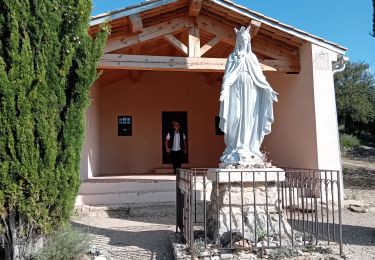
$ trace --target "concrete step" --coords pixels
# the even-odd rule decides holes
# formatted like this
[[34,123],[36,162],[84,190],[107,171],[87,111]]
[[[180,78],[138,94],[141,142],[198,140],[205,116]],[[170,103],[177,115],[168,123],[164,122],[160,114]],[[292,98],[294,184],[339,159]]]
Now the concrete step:
[[145,217],[150,216],[154,217],[171,216],[175,216],[176,212],[176,206],[175,202],[163,202],[158,203],[137,203],[122,205],[101,206],[75,205],[76,217],[94,216],[97,217],[113,217],[117,218],[122,217]]
[[176,187],[175,176],[152,176],[133,176],[111,177],[100,177],[88,180],[81,183],[79,194],[76,199],[76,205],[103,206],[117,206],[133,204],[152,203],[160,203],[175,202],[176,192]]

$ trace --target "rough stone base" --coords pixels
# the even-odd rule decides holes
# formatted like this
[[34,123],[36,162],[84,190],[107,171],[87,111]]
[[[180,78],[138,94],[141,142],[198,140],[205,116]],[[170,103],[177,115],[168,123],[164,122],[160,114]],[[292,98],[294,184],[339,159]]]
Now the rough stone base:
[[[302,249],[294,248],[287,248],[265,249],[259,249],[247,251],[242,251],[238,250],[234,252],[230,252],[220,251],[216,249],[211,248],[211,245],[207,245],[208,249],[204,249],[204,246],[196,242],[196,253],[193,259],[214,260],[222,260],[226,259],[237,260],[269,259],[299,260],[337,260],[342,259],[340,256],[332,254],[323,254],[316,252],[306,252]],[[183,242],[182,235],[179,233],[175,233],[170,235],[169,239],[175,260],[191,260],[191,254],[187,250],[187,246]],[[316,247],[316,250],[318,251],[323,247]]]
[[212,174],[211,179],[213,179],[211,198],[208,208],[207,217],[207,229],[208,237],[217,243],[220,242],[222,247],[230,247],[231,235],[232,237],[232,247],[234,242],[245,240],[253,247],[257,246],[257,242],[266,241],[273,246],[287,246],[291,245],[291,229],[286,216],[281,207],[281,187],[276,184],[284,179],[284,174],[281,169],[277,169],[273,172],[264,173],[269,169],[259,172],[231,172],[224,170],[218,174]]

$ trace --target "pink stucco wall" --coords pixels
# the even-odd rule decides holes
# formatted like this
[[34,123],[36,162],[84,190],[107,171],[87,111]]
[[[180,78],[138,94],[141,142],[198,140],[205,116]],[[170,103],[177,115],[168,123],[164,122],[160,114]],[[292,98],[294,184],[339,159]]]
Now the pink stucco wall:
[[90,94],[91,102],[90,106],[86,112],[86,118],[85,125],[86,129],[85,134],[85,141],[81,152],[80,171],[81,179],[86,179],[90,178],[94,176],[99,172],[100,156],[99,137],[100,137],[99,130],[99,100],[100,96],[99,94],[100,86],[97,81],[91,88]]
[[269,137],[265,139],[264,144],[265,149],[270,152],[270,158],[279,166],[291,167],[316,168],[318,164],[316,138],[314,96],[314,84],[312,70],[312,65],[311,44],[306,44],[300,49],[301,63],[301,73],[295,74],[267,73],[267,79],[278,94],[279,102],[274,105],[275,120],[272,132]]
[[[100,88],[100,125],[99,129],[100,135],[100,166],[98,171],[101,175],[110,174],[150,173],[156,168],[167,167],[162,162],[162,136],[162,111],[187,111],[188,125],[189,164],[182,165],[186,167],[217,167],[218,159],[224,147],[223,136],[215,136],[214,119],[218,112],[219,106],[218,98],[221,84],[207,85],[205,75],[197,73],[155,72],[149,72],[143,72],[139,81],[135,83],[127,79]],[[125,137],[117,136],[117,119],[118,115],[131,115],[133,120],[133,136]]]

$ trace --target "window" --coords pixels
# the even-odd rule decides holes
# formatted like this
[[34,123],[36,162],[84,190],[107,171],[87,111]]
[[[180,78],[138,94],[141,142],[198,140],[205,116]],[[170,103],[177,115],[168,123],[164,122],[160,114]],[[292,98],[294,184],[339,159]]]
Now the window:
[[224,135],[224,132],[220,130],[222,129],[219,128],[220,117],[219,116],[215,116],[215,131],[216,135]]
[[118,116],[118,136],[132,136],[132,117],[130,116]]

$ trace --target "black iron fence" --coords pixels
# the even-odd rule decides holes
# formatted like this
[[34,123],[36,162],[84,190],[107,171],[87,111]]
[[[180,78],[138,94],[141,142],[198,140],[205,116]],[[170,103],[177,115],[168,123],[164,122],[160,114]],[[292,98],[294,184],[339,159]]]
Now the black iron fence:
[[179,229],[185,240],[192,257],[200,250],[252,250],[258,248],[296,247],[326,243],[337,245],[342,254],[341,188],[339,171],[280,168],[259,169],[210,169],[196,168],[194,169],[180,169],[177,175],[176,188],[176,233]]

